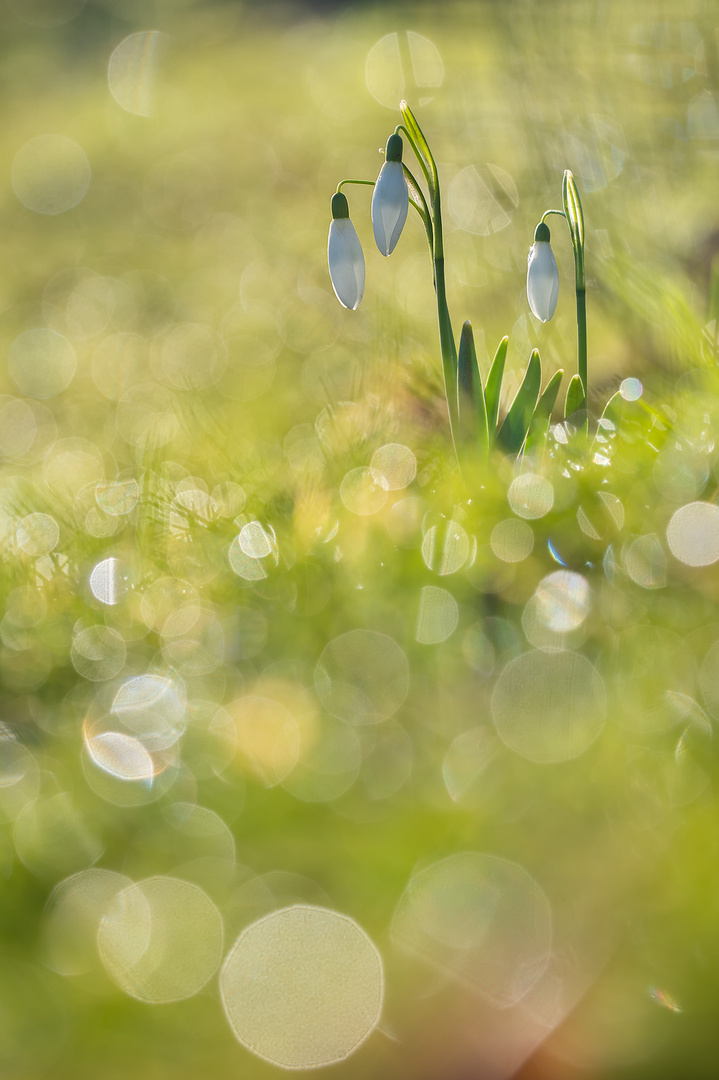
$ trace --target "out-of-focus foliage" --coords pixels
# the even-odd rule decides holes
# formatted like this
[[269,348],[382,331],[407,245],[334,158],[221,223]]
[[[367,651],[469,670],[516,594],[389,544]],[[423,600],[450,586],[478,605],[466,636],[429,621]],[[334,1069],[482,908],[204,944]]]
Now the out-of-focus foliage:
[[[323,18],[305,6],[8,0],[0,56],[0,347],[0,819],[0,1070],[5,1077],[257,1077],[332,1062],[347,1078],[512,1076],[529,1057],[541,1077],[581,1068],[601,1077],[711,1076],[718,987],[715,722],[719,714],[719,377],[710,267],[716,246],[719,95],[716,10],[710,3],[476,3],[352,8]],[[561,298],[552,323],[536,322],[525,301],[526,258],[536,223],[570,167],[582,195],[587,233],[590,438],[558,422],[522,462],[470,460],[459,475],[449,443],[423,230],[410,221],[389,263],[372,249],[367,188],[351,191],[351,212],[367,256],[366,294],[357,313],[337,305],[325,265],[329,198],[340,175],[373,178],[403,95],[432,141],[444,194],[449,309],[472,318],[481,375],[511,326],[500,419],[536,346],[548,372],[572,369],[575,345],[572,249],[555,234]]]

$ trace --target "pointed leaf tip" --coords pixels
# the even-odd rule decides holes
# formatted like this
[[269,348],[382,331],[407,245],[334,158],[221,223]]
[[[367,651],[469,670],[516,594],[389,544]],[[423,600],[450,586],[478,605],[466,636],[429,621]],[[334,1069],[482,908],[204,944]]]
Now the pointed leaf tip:
[[531,354],[523,380],[508,411],[497,437],[498,444],[508,453],[519,454],[527,436],[538,399],[541,385],[541,363],[538,350],[534,349]]
[[549,429],[552,411],[556,402],[564,372],[559,368],[549,380],[536,405],[525,444],[524,453],[530,453],[544,445]]
[[570,381],[567,391],[565,403],[565,419],[569,419],[579,411],[586,409],[586,405],[583,384],[579,375],[575,374]]
[[501,390],[509,338],[505,336],[500,342],[497,348],[486,383],[485,395],[487,422],[490,442],[495,438]]
[[488,448],[488,433],[485,400],[476,352],[471,321],[467,320],[463,325],[460,337],[458,356],[457,389],[460,434],[463,440],[470,444],[474,441],[481,455],[486,455]]

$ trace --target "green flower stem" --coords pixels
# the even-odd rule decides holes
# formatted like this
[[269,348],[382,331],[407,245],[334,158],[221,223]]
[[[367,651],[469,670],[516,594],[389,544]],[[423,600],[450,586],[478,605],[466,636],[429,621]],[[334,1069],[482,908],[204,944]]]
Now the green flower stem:
[[336,191],[339,193],[344,185],[349,184],[369,186],[375,187],[375,181],[354,179],[347,178],[342,180],[337,186]]
[[439,204],[439,192],[437,192],[434,211],[434,225],[435,241],[433,263],[440,343],[445,389],[448,407],[451,434],[456,447],[459,420],[458,411],[458,369],[457,354],[446,297],[441,215]]
[[581,234],[577,236],[577,229],[573,228],[566,213],[562,210],[551,209],[544,212],[541,219],[542,223],[548,215],[554,214],[564,217],[568,223],[573,250],[575,266],[575,282],[577,317],[577,372],[581,381],[584,394],[583,407],[587,408],[588,380],[587,340],[586,319],[586,291],[584,269],[584,251],[583,218]]
[[[432,227],[430,214],[423,194],[411,172],[404,164],[404,170],[410,192],[410,200],[422,219],[426,229],[429,242],[432,249]],[[372,180],[363,180],[352,178],[345,178],[337,186],[336,192],[340,193],[343,186],[347,184],[368,186],[375,187],[376,181]]]
[[[440,343],[445,391],[448,405],[450,429],[455,449],[459,422],[458,402],[457,355],[446,298],[440,199],[435,165],[432,160],[432,183],[429,172],[411,134],[401,124],[398,129],[404,132],[428,180],[428,185],[435,194],[431,213],[423,193],[412,173],[404,166],[410,193],[410,200],[422,219],[425,227],[430,253],[433,263],[434,284],[437,303]],[[375,181],[359,180],[352,178],[345,178],[337,186],[338,193],[345,184],[374,186]]]
[[584,392],[584,407],[587,408],[588,372],[587,349],[586,310],[586,290],[577,283],[576,290],[577,322],[577,368]]
[[[585,237],[583,212],[579,195],[571,170],[565,170],[562,187],[562,197],[565,216],[569,227],[575,262],[575,283],[577,302],[577,371],[582,384],[584,395],[584,408],[586,413],[588,400],[588,379],[585,286],[584,255]],[[588,424],[588,414],[584,426],[586,431]]]
[[433,229],[426,229],[432,262],[437,308],[439,334],[445,393],[447,402],[451,435],[456,452],[459,433],[458,379],[458,364],[457,353],[446,296],[440,190],[436,164],[426,139],[407,103],[403,101],[400,106],[405,124],[397,126],[396,131],[404,133],[423,171],[430,195],[431,211],[429,215]]

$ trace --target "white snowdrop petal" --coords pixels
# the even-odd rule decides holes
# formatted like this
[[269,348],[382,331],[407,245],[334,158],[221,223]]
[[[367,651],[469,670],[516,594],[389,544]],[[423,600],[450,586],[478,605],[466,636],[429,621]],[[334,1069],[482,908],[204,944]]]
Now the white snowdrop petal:
[[386,161],[382,167],[374,189],[371,207],[371,213],[374,235],[378,248],[383,255],[388,256],[394,250],[406,220],[409,203],[408,191],[402,164],[397,161]]
[[557,265],[550,243],[546,241],[536,241],[529,252],[527,278],[527,296],[532,313],[543,322],[549,321],[555,313],[559,289],[559,281]]
[[331,221],[328,240],[328,261],[331,280],[335,294],[342,305],[356,311],[363,296],[365,275],[365,264],[361,245],[355,229],[349,218],[338,218]]

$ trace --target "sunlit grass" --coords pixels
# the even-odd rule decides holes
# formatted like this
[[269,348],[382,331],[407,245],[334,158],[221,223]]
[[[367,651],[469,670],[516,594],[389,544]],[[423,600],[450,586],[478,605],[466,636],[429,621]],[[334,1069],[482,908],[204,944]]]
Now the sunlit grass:
[[[708,323],[719,128],[712,13],[628,5],[485,4],[356,9],[323,18],[298,8],[160,7],[151,27],[144,13],[95,5],[55,30],[13,21],[3,48],[0,339],[7,362],[0,384],[1,699],[0,794],[4,966],[0,972],[0,1061],[7,1076],[268,1076],[276,1070],[238,1044],[224,1015],[217,974],[242,930],[275,910],[307,904],[382,960],[383,975],[347,983],[327,1021],[337,1040],[303,1039],[299,999],[283,1003],[288,1040],[260,1014],[261,1055],[299,1066],[319,1052],[349,1076],[462,1076],[489,1059],[508,1077],[538,1048],[541,1076],[586,1067],[603,1076],[705,1075],[717,988],[714,719],[718,715],[716,327]],[[431,140],[444,192],[448,298],[455,334],[472,318],[483,377],[502,335],[510,334],[504,412],[535,346],[546,369],[573,371],[575,348],[572,248],[556,230],[561,299],[553,322],[540,325],[526,306],[526,260],[536,224],[571,167],[582,195],[587,231],[590,440],[553,428],[545,450],[526,462],[467,460],[459,474],[449,440],[430,266],[420,223],[411,219],[389,261],[374,249],[367,190],[349,196],[368,267],[364,300],[356,313],[336,304],[326,266],[329,200],[341,176],[376,176],[403,95]],[[61,213],[40,213],[16,155],[47,134],[73,141],[92,169],[87,192]],[[150,116],[126,112],[107,90],[107,61],[125,36],[160,30],[155,81],[141,84]],[[288,981],[313,977],[304,936],[288,961]],[[605,403],[627,378],[611,427],[594,431]],[[60,198],[45,165],[35,179],[48,197]],[[327,944],[329,989],[342,950]]]

